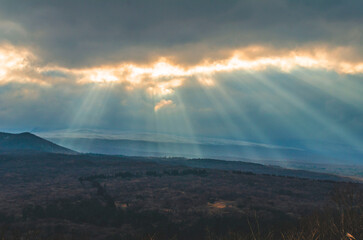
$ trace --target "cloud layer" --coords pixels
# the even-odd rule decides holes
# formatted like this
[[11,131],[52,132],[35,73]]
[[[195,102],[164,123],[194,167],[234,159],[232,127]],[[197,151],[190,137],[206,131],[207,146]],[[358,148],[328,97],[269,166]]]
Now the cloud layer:
[[164,56],[173,57],[176,62],[193,63],[209,58],[223,58],[235,49],[251,45],[268,45],[278,48],[293,48],[297,46],[324,43],[335,46],[353,46],[358,57],[362,55],[362,2],[357,0],[347,2],[342,0],[322,1],[255,0],[239,1],[235,0],[215,1],[200,0],[196,1],[157,0],[153,1],[123,1],[111,0],[106,3],[99,1],[51,1],[41,0],[33,2],[3,0],[0,5],[2,38],[20,45],[30,46],[44,62],[71,67],[86,67],[125,61],[146,62]]

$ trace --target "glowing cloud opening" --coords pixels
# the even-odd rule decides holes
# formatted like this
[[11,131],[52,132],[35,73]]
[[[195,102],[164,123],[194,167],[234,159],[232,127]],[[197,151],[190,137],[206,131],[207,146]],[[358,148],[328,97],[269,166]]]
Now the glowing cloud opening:
[[0,83],[4,82],[17,81],[26,81],[24,80],[20,80],[23,78],[19,76],[21,72],[28,64],[29,66],[29,59],[33,55],[28,51],[26,49],[18,48],[8,45],[2,45],[4,46],[0,46]]
[[269,68],[275,68],[284,72],[290,72],[297,68],[322,69],[333,71],[342,74],[359,74],[363,73],[363,62],[351,62],[342,57],[341,50],[331,50],[324,48],[316,48],[312,50],[291,50],[279,51],[259,46],[253,46],[242,49],[236,50],[230,58],[211,61],[205,61],[199,64],[190,66],[184,66],[176,64],[162,57],[157,61],[153,63],[143,65],[131,63],[126,63],[78,69],[59,67],[61,66],[34,66],[34,61],[28,61],[33,56],[27,49],[21,49],[10,46],[0,46],[0,82],[9,82],[13,81],[22,82],[35,82],[41,84],[51,84],[55,77],[49,76],[44,76],[46,72],[53,71],[61,72],[73,77],[78,84],[96,83],[97,84],[120,83],[125,83],[125,88],[130,91],[136,88],[143,88],[151,95],[163,96],[173,93],[175,89],[183,85],[185,78],[194,77],[202,85],[211,87],[215,85],[214,75],[221,72],[230,72],[239,70],[254,71],[263,71]]
[[169,107],[174,105],[173,101],[171,100],[167,100],[163,99],[155,105],[154,110],[156,112],[157,112],[161,109],[169,106]]
[[72,70],[75,74],[82,74],[82,82],[100,82],[100,78],[104,82],[126,82],[132,86],[130,89],[145,86],[150,87],[150,82],[153,82],[152,90],[148,90],[160,95],[170,94],[175,87],[181,86],[181,84],[175,84],[175,78],[196,77],[201,84],[208,86],[213,86],[214,82],[213,75],[220,72],[228,72],[240,70],[255,71],[262,71],[268,68],[276,68],[281,71],[286,72],[290,72],[297,68],[323,69],[337,72],[341,74],[358,74],[363,73],[363,63],[360,62],[356,63],[343,60],[330,55],[324,50],[319,50],[312,52],[300,50],[288,51],[283,53],[273,54],[271,50],[260,47],[258,52],[258,56],[254,56],[255,52],[249,49],[236,51],[232,57],[211,62],[205,62],[194,66],[186,67],[172,63],[165,58],[160,58],[157,62],[147,65],[127,64],[123,64],[94,69]]

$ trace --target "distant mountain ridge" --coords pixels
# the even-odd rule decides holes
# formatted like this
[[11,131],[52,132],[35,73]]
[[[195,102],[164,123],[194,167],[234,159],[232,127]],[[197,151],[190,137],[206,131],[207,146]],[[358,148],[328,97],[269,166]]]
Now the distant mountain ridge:
[[3,152],[40,152],[51,153],[74,154],[78,153],[74,151],[51,142],[35,135],[31,133],[27,132],[16,134],[0,132],[0,153]]

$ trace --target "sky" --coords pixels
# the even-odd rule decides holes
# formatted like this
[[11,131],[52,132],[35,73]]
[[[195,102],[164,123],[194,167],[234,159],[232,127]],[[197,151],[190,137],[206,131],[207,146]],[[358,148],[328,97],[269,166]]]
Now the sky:
[[242,140],[271,144],[288,144],[306,142],[331,143],[343,145],[363,154],[363,2],[359,0],[227,0],[223,1],[209,0],[155,0],[151,1],[131,0],[86,1],[76,0],[49,1],[41,0],[28,1],[0,0],[0,131],[49,131],[67,129],[98,129],[110,131],[120,131],[162,133],[183,136],[209,137]]

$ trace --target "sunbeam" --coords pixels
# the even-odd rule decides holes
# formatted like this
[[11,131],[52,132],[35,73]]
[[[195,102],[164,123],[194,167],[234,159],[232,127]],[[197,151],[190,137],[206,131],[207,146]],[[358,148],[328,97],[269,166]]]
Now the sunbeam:
[[[245,137],[244,135],[244,131],[246,128],[255,127],[252,125],[246,124],[246,119],[242,117],[241,122],[237,122],[231,118],[231,115],[235,114],[236,112],[240,112],[241,109],[232,103],[230,96],[226,95],[221,86],[214,86],[213,90],[207,87],[202,84],[201,88],[203,91],[203,95],[207,98],[210,103],[210,107],[213,109],[215,114],[221,119],[220,124],[222,124],[225,129],[225,134],[230,138],[236,140],[241,140]],[[245,157],[247,156],[251,159],[256,160],[260,160],[256,151],[252,148],[248,148],[243,150],[246,152],[242,155]]]
[[[274,84],[274,80],[264,80],[259,77],[255,77],[258,79],[259,83],[263,84],[271,89],[277,93],[281,97],[286,101],[293,105],[297,109],[301,111],[306,114],[309,118],[314,121],[322,127],[328,129],[329,133],[333,133],[336,136],[340,138],[346,143],[350,145],[355,147],[357,150],[362,151],[362,141],[351,133],[346,129],[342,126],[337,125],[330,119],[323,115],[312,106],[307,105],[304,101],[293,95],[285,88],[281,85]],[[304,124],[300,122],[302,128]],[[304,132],[299,133],[304,135]],[[296,127],[290,126],[296,129]]]
[[[228,92],[223,85],[219,85],[216,89],[217,90],[217,94],[222,100],[226,101],[233,114],[239,114],[239,121],[240,128],[248,128],[250,133],[249,138],[253,137],[253,141],[258,141],[259,144],[266,144],[266,146],[273,146],[273,142],[269,138],[253,121],[245,112],[242,106],[244,104],[236,102],[234,98],[228,94]],[[256,160],[263,161],[267,161],[273,159],[279,159],[283,160],[285,158],[281,155],[277,149],[271,149],[267,157],[265,153],[260,153],[256,149],[252,154],[252,156],[255,156]],[[231,81],[235,80],[236,84],[240,85],[242,90],[241,94],[244,94],[244,91],[250,92],[254,90],[247,86],[249,84],[244,84],[244,80],[236,73],[231,79]],[[238,136],[234,136],[241,141],[241,137],[244,137],[242,132],[242,135]],[[230,115],[232,113],[225,113],[226,115]],[[269,157],[271,159],[265,159]],[[237,105],[240,104],[240,106]]]
[[[73,106],[74,116],[66,131],[70,131],[80,129],[94,128],[96,126],[102,121],[107,104],[110,92],[113,87],[111,82],[102,86],[100,86],[93,84],[87,88],[87,92],[81,102],[79,106]],[[61,140],[61,144],[75,148],[74,144],[71,138],[66,138]],[[90,145],[85,147],[89,149]]]

